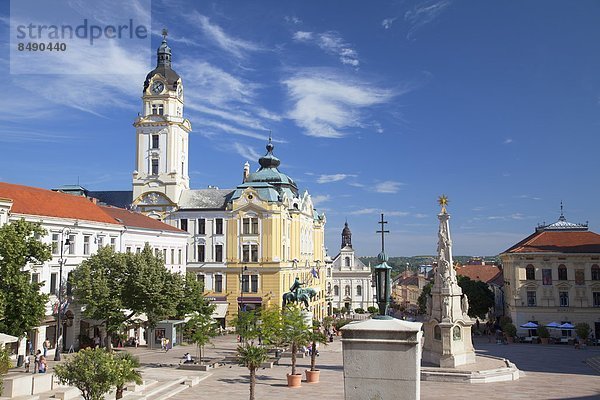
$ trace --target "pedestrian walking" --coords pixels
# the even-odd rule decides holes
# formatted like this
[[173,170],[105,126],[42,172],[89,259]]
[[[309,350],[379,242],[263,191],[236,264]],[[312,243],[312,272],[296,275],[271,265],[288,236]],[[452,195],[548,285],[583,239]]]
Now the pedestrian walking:
[[29,372],[31,359],[31,355],[27,354],[25,357],[24,362],[24,366],[26,374],[27,373]]
[[45,357],[47,356],[47,352],[50,347],[50,342],[48,338],[46,338],[46,339],[43,343],[43,356]]

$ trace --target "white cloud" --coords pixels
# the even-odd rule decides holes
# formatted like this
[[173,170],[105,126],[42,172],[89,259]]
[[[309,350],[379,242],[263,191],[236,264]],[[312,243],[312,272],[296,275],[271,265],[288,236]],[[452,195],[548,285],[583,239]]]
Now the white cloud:
[[383,213],[386,215],[384,216],[389,216],[402,217],[410,215],[410,213],[409,212],[401,211],[387,211]]
[[298,31],[294,33],[293,38],[294,40],[299,41],[305,41],[312,40],[313,38],[313,33],[311,32],[302,31]]
[[417,213],[413,215],[416,218],[421,218],[419,219],[426,218],[429,216],[426,214],[421,213]]
[[393,17],[395,18],[386,18],[383,20],[382,20],[381,24],[384,29],[389,29],[393,26],[392,25],[397,18],[398,17]]
[[234,142],[233,145],[235,151],[242,157],[247,161],[251,161],[258,160],[260,157],[259,153],[252,147],[250,146],[244,145],[238,142]]
[[375,186],[375,191],[379,193],[397,193],[400,189],[400,188],[403,184],[404,183],[393,181],[385,181],[383,182],[377,183]]
[[361,111],[367,108],[386,103],[392,99],[393,95],[392,91],[352,79],[342,77],[338,74],[321,71],[308,70],[283,81],[293,105],[288,115],[296,124],[304,129],[306,135],[310,136],[332,138],[340,138],[344,136],[347,129],[363,126]]
[[199,24],[205,36],[212,40],[214,44],[215,44],[227,52],[238,58],[244,58],[248,52],[265,50],[260,46],[250,41],[234,37],[226,34],[222,28],[216,24],[212,23],[209,18],[196,12],[189,17],[194,21]]
[[503,144],[511,144],[513,141],[514,140],[510,138],[506,138],[508,139],[504,140]]
[[295,24],[297,25],[302,23],[302,20],[295,16],[286,16],[285,15],[284,20],[289,23]]
[[361,209],[350,212],[350,215],[363,215],[372,214],[380,212],[380,210],[375,208],[364,208],[362,209]]
[[409,24],[410,26],[407,36],[408,39],[411,39],[417,31],[424,26],[432,22],[450,6],[451,2],[448,0],[428,0],[417,5],[405,13],[404,18]]
[[321,176],[317,179],[317,183],[321,184],[335,182],[343,180],[349,177],[357,177],[355,176],[357,175],[337,173],[339,174],[323,175],[319,175]]
[[330,195],[316,195],[311,197],[313,204],[313,205],[317,206],[317,205],[328,201],[331,199]]
[[332,31],[317,33],[301,31],[296,31],[293,36],[293,39],[297,41],[311,43],[315,44],[327,53],[337,55],[342,64],[358,67],[360,63],[358,57],[358,53],[347,43],[343,39],[338,32]]

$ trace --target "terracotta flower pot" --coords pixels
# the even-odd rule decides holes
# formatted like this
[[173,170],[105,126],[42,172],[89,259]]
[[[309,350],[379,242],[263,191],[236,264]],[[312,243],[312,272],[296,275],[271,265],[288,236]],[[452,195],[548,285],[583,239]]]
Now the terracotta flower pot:
[[510,343],[514,343],[514,337],[510,336],[507,337],[507,342]]
[[549,344],[549,338],[540,338],[541,344]]
[[293,374],[287,374],[288,387],[296,388],[301,386],[302,374],[297,374],[291,375]]
[[319,382],[320,370],[316,370],[312,371],[310,370],[306,370],[306,382],[309,383],[317,383]]

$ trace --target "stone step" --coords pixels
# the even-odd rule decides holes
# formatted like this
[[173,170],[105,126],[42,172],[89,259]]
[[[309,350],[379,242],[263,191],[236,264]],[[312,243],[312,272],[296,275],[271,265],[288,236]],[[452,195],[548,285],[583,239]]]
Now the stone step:
[[179,386],[186,388],[190,387],[183,384],[187,377],[181,377],[170,381],[159,381],[157,385],[149,390],[144,390],[138,394],[143,396],[147,399],[160,399],[169,398],[164,395],[174,390],[174,388]]

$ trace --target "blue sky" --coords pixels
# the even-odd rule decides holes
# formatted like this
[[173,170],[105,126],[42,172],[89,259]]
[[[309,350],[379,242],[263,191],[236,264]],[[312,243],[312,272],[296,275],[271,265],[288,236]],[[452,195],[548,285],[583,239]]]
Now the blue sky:
[[[105,62],[124,74],[102,74],[102,66],[86,75],[10,75],[7,56],[0,61],[4,73],[0,120],[0,180],[48,188],[78,182],[91,190],[130,190],[134,160],[135,132],[132,123],[139,110],[143,81],[160,40],[161,27],[168,27],[174,68],[183,78],[186,91],[186,112],[194,128],[190,141],[191,187],[236,187],[247,159],[255,170],[271,129],[282,171],[293,177],[327,215],[327,246],[332,256],[337,252],[345,218],[353,231],[354,246],[360,255],[375,255],[379,250],[377,219],[382,211],[389,222],[388,252],[392,255],[433,254],[436,248],[438,195],[448,194],[455,254],[489,255],[498,253],[532,232],[537,223],[556,221],[563,200],[567,218],[575,223],[589,221],[591,230],[600,231],[600,221],[595,200],[599,195],[600,54],[598,50],[600,2],[537,1],[519,2],[487,1],[227,1],[152,1],[152,47],[133,55],[110,54]],[[1,3],[0,47],[6,55],[9,49],[8,2]]]

